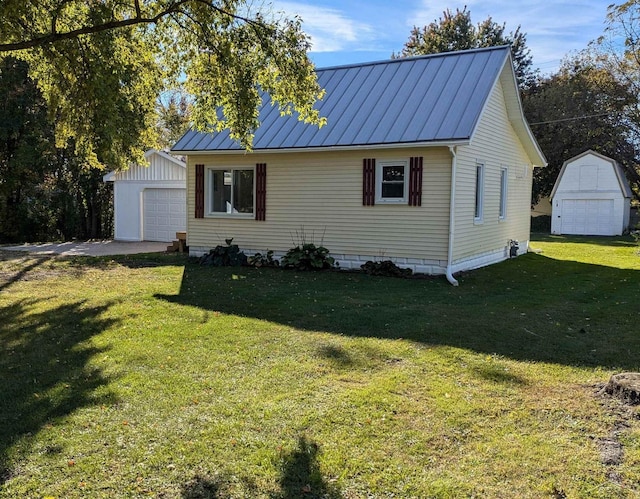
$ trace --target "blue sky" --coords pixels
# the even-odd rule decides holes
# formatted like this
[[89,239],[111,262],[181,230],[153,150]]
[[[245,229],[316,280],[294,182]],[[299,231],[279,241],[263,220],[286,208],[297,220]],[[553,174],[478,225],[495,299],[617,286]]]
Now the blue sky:
[[561,59],[570,52],[586,48],[588,43],[603,34],[607,7],[613,0],[554,1],[550,0],[467,0],[457,4],[451,2],[435,0],[273,0],[273,10],[285,12],[288,16],[299,15],[303,20],[303,29],[312,39],[313,46],[310,56],[318,68],[386,59],[394,52],[400,51],[414,25],[421,27],[441,17],[443,11],[447,8],[454,11],[467,5],[474,25],[490,16],[499,24],[506,22],[506,32],[514,31],[520,25],[522,31],[527,34],[527,42],[533,57],[533,65],[547,75],[559,68]]

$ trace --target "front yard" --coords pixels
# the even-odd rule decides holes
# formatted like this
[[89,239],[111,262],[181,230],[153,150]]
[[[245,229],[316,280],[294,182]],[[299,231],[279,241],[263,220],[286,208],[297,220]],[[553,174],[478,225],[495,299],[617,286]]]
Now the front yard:
[[595,394],[614,372],[640,371],[640,254],[630,239],[545,237],[531,244],[542,251],[460,276],[458,289],[442,278],[406,280],[337,272],[303,273],[270,269],[202,267],[175,255],[66,260],[0,252],[0,497],[157,497],[162,498],[239,497],[264,498],[511,497],[628,498],[640,496],[640,411]]

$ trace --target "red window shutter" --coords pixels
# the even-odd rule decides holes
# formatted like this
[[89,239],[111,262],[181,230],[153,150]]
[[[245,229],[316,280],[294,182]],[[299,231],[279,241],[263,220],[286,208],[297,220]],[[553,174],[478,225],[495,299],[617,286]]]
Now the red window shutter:
[[195,167],[195,218],[204,218],[204,164],[196,164]]
[[363,206],[375,206],[375,159],[363,159]]
[[255,202],[256,206],[255,219],[259,221],[266,221],[266,163],[258,163],[256,166],[255,176],[256,188],[256,198]]
[[423,165],[423,157],[410,157],[409,180],[409,206],[421,206],[422,200]]

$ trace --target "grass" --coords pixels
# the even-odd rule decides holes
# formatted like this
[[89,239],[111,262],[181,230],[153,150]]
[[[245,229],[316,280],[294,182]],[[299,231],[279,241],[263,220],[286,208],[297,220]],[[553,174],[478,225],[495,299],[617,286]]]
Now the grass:
[[[640,260],[637,247],[628,239],[541,237],[531,245],[541,251],[460,276],[460,287],[454,289],[443,278],[402,280],[351,273],[299,273],[269,269],[219,269],[199,266],[175,255],[145,255],[136,257],[59,259],[0,253],[0,497],[178,497],[349,498],[372,497],[518,497],[623,498],[640,496],[640,420],[637,412],[594,394],[614,372],[639,370]],[[602,464],[599,445],[615,431],[625,453],[619,465]]]

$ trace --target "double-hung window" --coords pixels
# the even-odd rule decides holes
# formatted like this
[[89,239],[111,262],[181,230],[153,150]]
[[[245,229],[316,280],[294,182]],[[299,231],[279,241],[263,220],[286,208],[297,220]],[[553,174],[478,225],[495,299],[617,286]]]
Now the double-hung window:
[[209,170],[209,188],[208,201],[209,213],[213,215],[222,214],[243,216],[241,215],[253,215],[254,211],[254,168],[213,168]]
[[376,164],[376,203],[401,204],[407,204],[408,200],[409,172],[408,162],[404,160],[400,161],[381,161]]
[[507,209],[507,198],[508,176],[508,170],[506,167],[502,167],[500,171],[500,196],[499,215],[499,219],[503,221],[506,217]]
[[476,166],[475,199],[475,204],[474,221],[477,223],[481,223],[483,220],[484,198],[484,184],[485,164],[478,162]]

